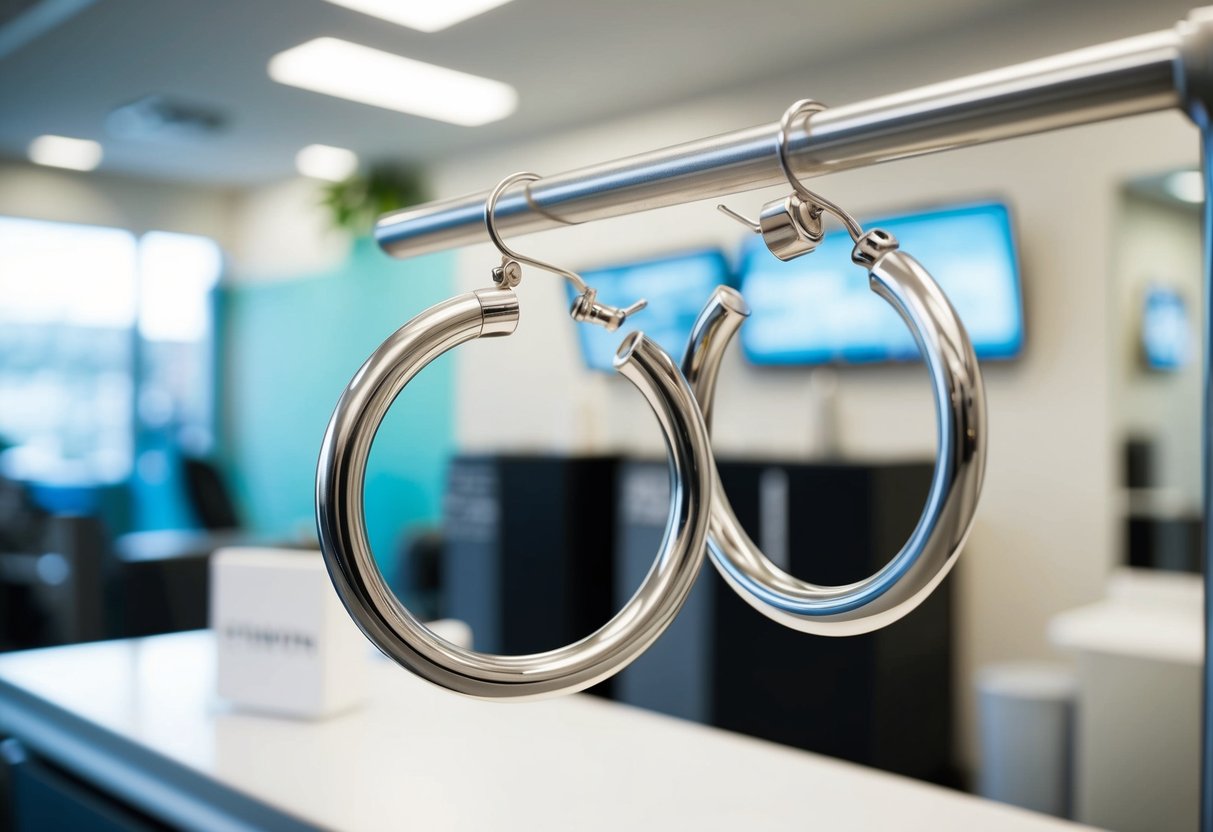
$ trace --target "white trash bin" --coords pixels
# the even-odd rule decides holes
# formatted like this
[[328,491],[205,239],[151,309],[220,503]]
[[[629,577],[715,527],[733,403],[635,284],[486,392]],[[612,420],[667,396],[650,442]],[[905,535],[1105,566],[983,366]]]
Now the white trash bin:
[[980,759],[978,791],[983,797],[1064,818],[1071,816],[1072,757],[1076,684],[1074,673],[1067,666],[1029,662],[1012,662],[983,667],[975,676],[978,704]]

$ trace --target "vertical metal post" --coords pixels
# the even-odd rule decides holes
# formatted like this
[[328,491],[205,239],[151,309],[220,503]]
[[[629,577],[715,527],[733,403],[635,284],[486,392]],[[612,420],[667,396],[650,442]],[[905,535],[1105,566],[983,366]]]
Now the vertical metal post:
[[1213,538],[1210,532],[1213,521],[1213,202],[1210,198],[1213,188],[1212,150],[1213,132],[1207,123],[1201,125],[1201,163],[1205,187],[1205,197],[1202,212],[1202,251],[1204,324],[1202,331],[1203,383],[1201,451],[1202,455],[1203,503],[1202,543],[1203,557],[1205,654],[1202,679],[1200,818],[1200,832],[1213,832],[1213,663],[1209,659],[1209,646],[1213,641]]
[[1202,457],[1202,531],[1205,653],[1202,676],[1200,801],[1199,828],[1202,832],[1213,832],[1213,664],[1210,660],[1210,646],[1213,642],[1213,199],[1209,199],[1213,191],[1213,7],[1196,8],[1176,27],[1181,41],[1174,79],[1185,111],[1200,130],[1201,140],[1200,154],[1205,196],[1202,213],[1202,251],[1204,323],[1202,329],[1203,386],[1201,451]]
[[1213,640],[1213,200],[1209,199],[1213,191],[1213,82],[1213,6],[1194,10],[1180,26],[1180,56],[1176,71],[1176,81],[1186,112],[1201,131],[1201,166],[1205,188],[1205,197],[1202,212],[1203,325],[1202,332],[1203,384],[1201,451],[1202,455],[1203,507],[1202,541],[1203,560],[1205,652],[1202,679],[1200,808],[1199,829],[1203,832],[1213,832],[1213,664],[1209,656],[1209,647]]

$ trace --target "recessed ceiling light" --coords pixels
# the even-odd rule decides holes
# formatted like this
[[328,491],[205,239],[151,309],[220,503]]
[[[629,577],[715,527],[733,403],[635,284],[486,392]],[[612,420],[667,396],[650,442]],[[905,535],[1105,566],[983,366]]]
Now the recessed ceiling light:
[[1169,195],[1181,201],[1197,204],[1204,201],[1204,188],[1203,175],[1200,171],[1192,170],[1174,172],[1165,178],[1164,188]]
[[513,87],[501,82],[418,61],[331,37],[321,37],[272,56],[268,66],[269,76],[277,82],[363,103],[465,126],[477,126],[505,118],[517,107],[517,94]]
[[416,30],[429,33],[436,32],[505,4],[511,0],[328,0],[334,4]]
[[28,157],[36,164],[81,171],[90,171],[97,167],[102,157],[102,149],[99,143],[91,140],[71,138],[53,135],[43,135],[33,140],[28,148]]
[[347,149],[319,144],[314,144],[302,148],[296,155],[296,167],[300,174],[313,178],[336,182],[343,181],[351,176],[357,169],[358,159],[355,153]]

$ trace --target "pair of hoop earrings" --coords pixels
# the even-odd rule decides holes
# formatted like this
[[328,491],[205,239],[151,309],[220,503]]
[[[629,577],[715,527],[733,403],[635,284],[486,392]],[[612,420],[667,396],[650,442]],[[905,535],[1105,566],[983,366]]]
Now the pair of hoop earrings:
[[808,99],[791,105],[780,122],[778,159],[794,193],[767,205],[756,223],[722,208],[760,234],[775,255],[786,260],[812,251],[822,239],[822,214],[840,218],[855,242],[851,260],[868,271],[871,288],[897,311],[914,335],[932,381],[937,422],[936,464],[924,511],[905,545],[884,567],[865,580],[842,586],[818,586],[791,576],[772,563],[750,539],[735,516],[718,478],[708,430],[722,356],[749,312],[739,292],[719,287],[696,321],[681,364],[639,331],[625,337],[614,360],[615,368],[637,388],[655,414],[665,440],[672,478],[666,533],[650,571],[629,602],[599,630],[565,648],[510,657],[469,650],[442,640],[402,605],[388,587],[374,561],[365,528],[363,494],[366,463],[375,433],[392,402],[416,374],[439,355],[468,340],[511,335],[520,319],[516,288],[524,263],[570,279],[579,293],[569,313],[577,320],[616,329],[645,302],[622,309],[599,303],[595,291],[574,272],[518,254],[507,246],[496,229],[495,210],[500,196],[514,184],[539,178],[528,172],[507,177],[488,195],[484,215],[487,232],[504,257],[493,273],[494,288],[480,289],[428,308],[391,335],[370,357],[343,392],[326,431],[319,460],[316,491],[319,540],[330,576],[345,606],[361,630],[385,654],[415,674],[458,693],[480,698],[536,698],[585,689],[621,670],[654,642],[682,608],[707,553],[728,584],[761,613],[794,629],[825,635],[853,635],[884,627],[916,608],[953,567],[970,529],[984,474],[986,431],[983,380],[968,336],[956,313],[929,273],[884,230],[866,231],[847,212],[804,187],[787,163],[788,137],[795,120],[823,108]]

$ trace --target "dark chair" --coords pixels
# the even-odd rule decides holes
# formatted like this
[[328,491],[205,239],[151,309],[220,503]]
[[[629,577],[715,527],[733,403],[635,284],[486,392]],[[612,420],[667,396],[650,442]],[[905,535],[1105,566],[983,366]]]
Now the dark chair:
[[27,552],[0,552],[0,649],[26,648],[97,640],[106,637],[105,609],[103,604],[108,537],[103,525],[96,517],[56,515],[46,519],[39,542]]
[[40,545],[49,513],[38,506],[32,498],[27,487],[20,483],[0,476],[0,552],[24,552],[33,551]]
[[227,530],[242,528],[242,523],[222,474],[214,464],[204,459],[186,456],[182,458],[184,487],[187,499],[201,527],[210,530]]
[[445,542],[442,532],[438,529],[428,528],[411,534],[399,551],[396,585],[394,589],[398,596],[405,600],[410,609],[424,620],[434,620],[444,617],[441,594],[442,590],[442,564]]

